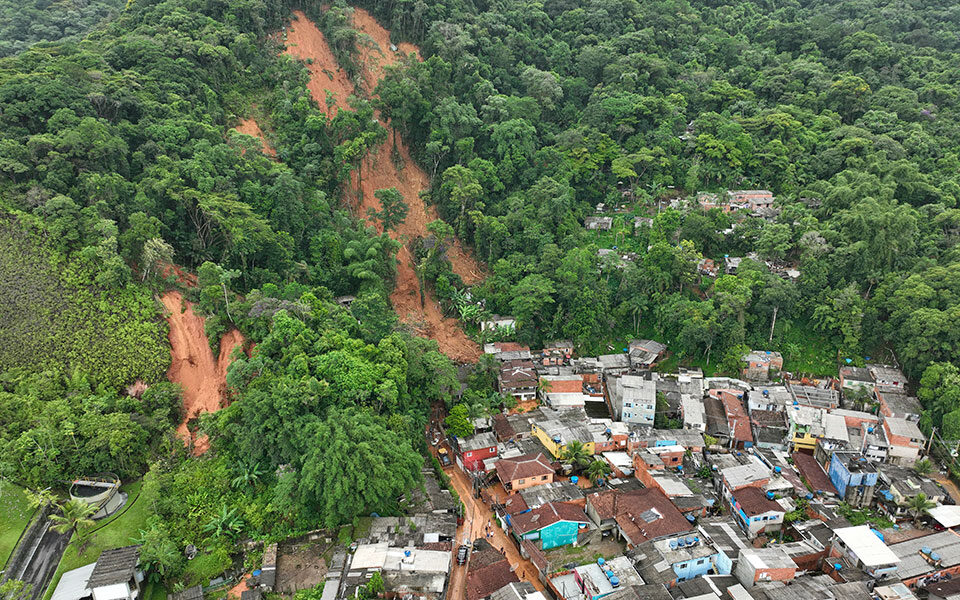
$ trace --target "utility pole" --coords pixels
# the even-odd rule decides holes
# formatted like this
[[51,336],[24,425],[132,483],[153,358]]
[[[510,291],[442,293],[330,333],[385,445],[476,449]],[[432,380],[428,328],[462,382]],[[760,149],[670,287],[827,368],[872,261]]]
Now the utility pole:
[[927,446],[925,453],[929,456],[933,441],[935,436],[936,436],[937,428],[938,427],[934,426],[931,431],[931,433]]

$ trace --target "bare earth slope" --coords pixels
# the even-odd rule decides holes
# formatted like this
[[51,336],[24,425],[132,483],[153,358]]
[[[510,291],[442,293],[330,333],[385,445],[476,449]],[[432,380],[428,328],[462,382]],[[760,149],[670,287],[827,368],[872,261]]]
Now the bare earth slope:
[[[225,334],[221,340],[219,357],[215,358],[209,346],[204,329],[204,319],[194,313],[192,303],[184,301],[182,295],[176,291],[169,291],[161,297],[163,305],[170,314],[168,318],[172,360],[167,376],[169,380],[180,385],[183,391],[184,419],[178,428],[178,434],[187,442],[191,441],[191,435],[187,428],[187,421],[203,413],[214,412],[223,407],[226,400],[226,371],[231,361],[230,356],[234,348],[243,345],[243,338],[239,331],[233,330]],[[193,440],[197,453],[202,453],[207,447],[204,439]]]
[[[363,167],[362,198],[358,208],[358,215],[365,215],[368,208],[380,209],[374,193],[378,189],[396,187],[409,205],[408,218],[391,235],[394,239],[407,240],[427,234],[426,225],[437,218],[436,212],[424,204],[418,193],[429,185],[429,178],[413,161],[405,143],[398,138],[397,147],[405,167],[399,171],[390,158],[393,140],[389,139],[365,160]],[[463,333],[456,320],[444,317],[435,299],[429,296],[421,307],[418,282],[412,264],[412,257],[405,245],[398,253],[398,270],[397,285],[390,298],[400,319],[421,334],[437,341],[441,350],[452,359],[465,362],[477,360],[481,349]],[[321,32],[301,11],[294,11],[296,19],[287,30],[287,52],[300,59],[313,58],[312,64],[307,65],[311,73],[309,88],[316,101],[324,109],[328,90],[332,93],[340,106],[346,106],[345,100],[355,90],[338,65]],[[395,62],[401,57],[389,49],[389,34],[364,10],[357,8],[354,15],[355,25],[374,42],[363,51],[366,84],[372,90],[384,66]],[[453,268],[467,283],[475,283],[483,278],[481,266],[456,244],[449,253]],[[418,52],[412,45],[404,44],[400,51]]]

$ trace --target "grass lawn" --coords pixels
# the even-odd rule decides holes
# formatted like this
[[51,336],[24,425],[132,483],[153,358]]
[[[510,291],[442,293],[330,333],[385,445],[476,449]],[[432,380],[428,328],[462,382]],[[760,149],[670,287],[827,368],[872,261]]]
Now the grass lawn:
[[75,536],[68,546],[45,594],[44,600],[49,599],[61,577],[62,573],[96,561],[102,551],[129,545],[139,536],[139,530],[146,527],[149,499],[140,497],[141,481],[121,486],[121,490],[128,494],[128,500],[119,513],[97,523],[84,550],[84,554],[79,554],[79,545]]
[[13,551],[20,536],[29,522],[34,512],[29,503],[24,489],[5,481],[0,481],[0,520],[0,569],[4,566]]

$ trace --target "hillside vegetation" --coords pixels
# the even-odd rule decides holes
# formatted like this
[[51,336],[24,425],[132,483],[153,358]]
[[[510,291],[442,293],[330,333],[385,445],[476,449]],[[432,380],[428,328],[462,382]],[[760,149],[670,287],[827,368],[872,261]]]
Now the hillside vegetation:
[[170,361],[166,345],[166,329],[158,309],[148,290],[132,284],[119,288],[104,288],[96,284],[90,270],[79,259],[70,260],[48,247],[41,232],[26,230],[24,224],[9,216],[0,221],[0,361],[8,381],[14,374],[23,375],[45,372],[67,375],[79,370],[94,382],[116,390],[138,379],[151,382],[161,380]]
[[105,20],[117,14],[124,4],[121,0],[62,0],[54,2],[49,0],[36,0],[24,3],[13,0],[0,0],[0,57],[15,54],[38,42],[77,41],[90,30]]

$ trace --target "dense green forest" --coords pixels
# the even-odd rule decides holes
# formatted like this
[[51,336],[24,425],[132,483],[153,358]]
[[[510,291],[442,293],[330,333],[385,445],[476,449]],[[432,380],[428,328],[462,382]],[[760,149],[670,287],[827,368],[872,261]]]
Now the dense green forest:
[[[469,3],[363,2],[398,38],[418,41],[427,59],[395,70],[377,89],[395,125],[414,141],[421,161],[437,174],[431,199],[457,232],[490,265],[493,275],[474,291],[489,311],[516,315],[520,340],[532,343],[563,336],[594,350],[634,328],[658,336],[687,358],[721,357],[744,344],[801,353],[795,340],[814,340],[837,357],[894,356],[915,379],[932,363],[958,361],[960,330],[955,326],[960,288],[957,242],[960,233],[957,80],[960,75],[959,11],[929,2],[894,3],[869,1],[712,4],[705,2],[606,0],[578,3],[561,0],[532,4],[508,0],[481,6]],[[657,199],[752,187],[775,192],[782,210],[775,222],[743,217],[732,232],[729,214],[655,208]],[[752,253],[763,259],[796,266],[802,274],[796,282],[775,276],[760,262],[746,261],[737,274],[706,281],[696,274],[696,260]],[[581,227],[598,202],[617,207],[627,196],[630,214],[617,217],[609,235]],[[616,245],[638,256],[620,268],[599,259],[596,250]],[[653,216],[652,226],[633,236],[632,215]]]
[[8,0],[0,0],[0,57],[16,54],[38,42],[77,41],[92,28],[118,14],[124,3],[119,0],[63,0],[56,2],[41,0],[25,3]]
[[[11,303],[0,310],[0,475],[37,489],[98,469],[144,479],[143,493],[152,515],[142,534],[144,560],[165,580],[195,584],[225,569],[233,542],[243,536],[270,538],[398,510],[397,497],[419,481],[424,427],[433,403],[452,404],[457,371],[432,341],[414,337],[400,326],[389,304],[399,243],[357,221],[341,203],[342,187],[367,151],[389,135],[375,108],[406,138],[433,182],[428,198],[446,222],[432,227],[437,238],[460,237],[489,268],[490,276],[467,293],[436,250],[425,250],[421,275],[451,315],[515,314],[518,340],[532,344],[569,337],[585,352],[605,350],[638,334],[661,338],[682,361],[727,366],[748,346],[783,350],[789,358],[814,353],[811,370],[828,375],[842,357],[861,364],[867,355],[898,361],[920,388],[925,424],[941,423],[946,437],[960,440],[960,250],[960,130],[960,9],[930,2],[847,1],[725,4],[671,0],[518,1],[360,1],[400,40],[418,42],[423,57],[389,69],[374,99],[356,98],[330,120],[309,96],[307,69],[283,54],[276,38],[292,8],[303,8],[321,24],[345,70],[356,77],[359,38],[346,3],[290,5],[278,0],[136,0],[83,39],[33,46],[0,60],[1,294]],[[180,418],[178,389],[165,383],[164,328],[153,296],[172,285],[161,266],[170,261],[198,273],[198,286],[184,291],[206,316],[210,343],[235,326],[257,350],[236,360],[227,377],[234,403],[199,422],[213,449],[192,458],[171,431]],[[781,213],[771,221],[666,202],[733,188],[768,188],[777,195]],[[255,100],[278,156],[272,161],[232,129]],[[598,203],[628,206],[609,232],[588,231],[582,224]],[[488,363],[469,380],[465,398],[473,404],[497,403]],[[701,277],[696,262],[754,253],[733,276]],[[181,555],[186,544],[203,544],[212,559],[188,567]],[[764,260],[799,269],[796,281],[771,273]],[[633,255],[623,264],[597,250],[614,248]],[[138,378],[150,386],[139,398],[124,389]],[[344,293],[358,297],[347,309],[333,300]],[[652,217],[652,226],[633,229],[634,216]]]

